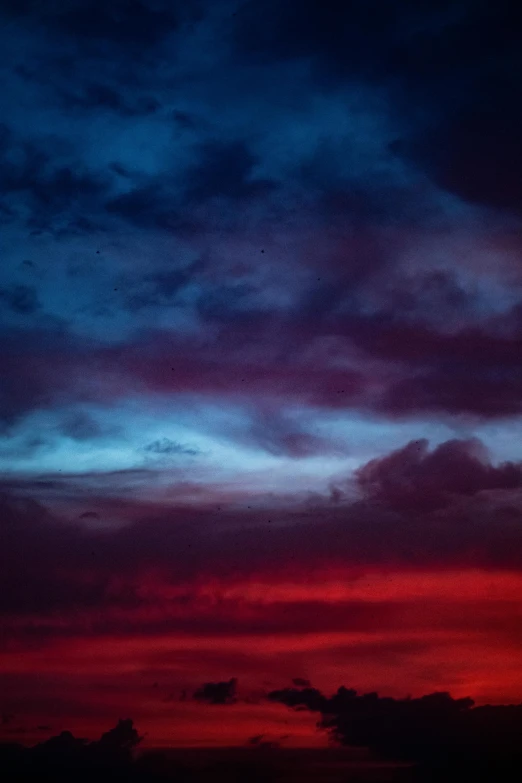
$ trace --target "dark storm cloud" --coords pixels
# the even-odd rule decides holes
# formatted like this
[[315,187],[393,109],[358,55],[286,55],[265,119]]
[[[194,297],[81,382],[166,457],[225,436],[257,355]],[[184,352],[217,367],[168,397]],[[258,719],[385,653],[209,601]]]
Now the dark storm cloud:
[[259,162],[244,141],[228,143],[207,143],[199,150],[198,163],[187,172],[187,183],[185,195],[190,202],[199,202],[214,198],[224,198],[232,201],[239,200],[244,200],[269,193],[275,187],[275,183],[269,180],[257,178],[254,173],[255,165]]
[[[246,311],[240,334],[229,327],[234,326],[234,318],[216,342],[203,345],[197,340],[191,353],[187,351],[189,341],[180,339],[165,332],[145,332],[137,336],[135,341],[117,349],[110,348],[105,351],[105,360],[120,370],[124,376],[137,378],[149,391],[161,393],[181,393],[189,390],[202,395],[210,394],[221,397],[249,394],[255,397],[264,395],[268,399],[295,399],[312,404],[339,407],[358,403],[367,382],[364,374],[355,369],[325,369],[318,363],[293,363],[285,358],[285,341],[281,346],[282,356],[273,356],[273,348],[260,356],[258,352],[250,359],[248,353],[250,338],[255,336],[262,319],[251,315]],[[270,318],[265,318],[266,336],[261,333],[257,337],[259,343],[268,345],[271,327]],[[238,369],[237,350],[243,345],[246,349],[240,375]]]
[[[32,232],[52,232],[58,236],[83,234],[106,226],[112,216],[105,211],[105,203],[120,205],[116,198],[119,183],[114,179],[114,169],[104,163],[99,169],[87,160],[91,145],[85,141],[80,121],[97,122],[105,113],[131,123],[137,118],[155,115],[161,108],[164,85],[154,74],[155,67],[163,57],[160,50],[163,41],[200,14],[195,4],[151,4],[137,0],[113,3],[109,6],[97,0],[78,0],[69,4],[41,3],[31,4],[24,15],[14,14],[15,20],[9,23],[17,34],[29,36],[28,56],[21,58],[17,52],[7,61],[9,92],[31,94],[36,86],[35,113],[43,108],[45,116],[37,134],[31,121],[19,124],[19,103],[15,102],[12,113],[18,120],[16,129],[4,128],[0,142],[2,157],[0,172],[3,196],[0,206],[6,220],[24,222]],[[165,127],[174,126],[174,121],[165,119]],[[145,58],[148,62],[140,69],[137,64]],[[171,54],[177,46],[171,41]]]
[[[499,73],[498,80],[492,80],[486,93],[481,95],[481,104],[464,111],[445,124],[439,134],[433,138],[424,139],[430,146],[414,145],[411,154],[412,158],[419,161],[438,184],[466,200],[500,209],[515,210],[519,215],[522,208],[522,155],[518,141],[522,132],[522,113],[516,98],[518,90],[515,82],[505,90],[504,84],[499,90],[498,82],[514,81],[513,73],[506,73],[510,68],[515,73],[520,73],[522,62],[521,57],[519,62],[506,63],[505,73]],[[408,147],[404,150],[408,156]]]
[[308,0],[299,4],[272,2],[269,11],[256,2],[246,3],[236,18],[236,45],[242,60],[266,63],[303,59],[311,62],[323,88],[351,82],[385,84],[394,97],[397,110],[410,118],[419,117],[417,128],[398,140],[394,150],[414,160],[440,184],[467,199],[496,207],[520,209],[522,203],[521,176],[522,159],[518,140],[522,134],[522,115],[518,98],[518,74],[522,65],[519,42],[522,31],[520,20],[513,4],[505,0],[494,4],[483,2],[410,3],[385,1],[344,3],[340,0]]
[[[188,165],[181,174],[162,172],[161,177],[153,177],[130,190],[109,200],[106,206],[110,213],[119,216],[137,227],[176,230],[182,234],[190,232],[200,223],[203,228],[208,217],[205,213],[192,214],[191,210],[203,207],[211,202],[243,204],[246,209],[250,202],[259,201],[272,196],[277,185],[274,181],[256,176],[255,167],[259,162],[245,140],[234,142],[209,141],[194,147],[191,151],[191,157],[196,161]],[[238,217],[231,214],[226,220],[234,220]]]
[[[387,139],[394,149],[387,151],[388,182],[374,161],[355,174],[342,162],[352,154],[353,140],[345,139],[336,145],[323,132],[312,152],[295,147],[293,165],[268,176],[255,171],[268,161],[254,149],[250,138],[218,139],[214,128],[202,133],[203,126],[184,128],[192,135],[186,171],[170,175],[166,166],[159,176],[149,175],[130,189],[118,193],[105,174],[87,169],[80,160],[65,162],[33,188],[24,207],[37,212],[29,221],[35,231],[57,220],[66,199],[75,215],[62,216],[59,230],[84,231],[103,224],[104,206],[136,227],[190,232],[207,221],[209,216],[190,214],[186,204],[200,205],[216,199],[236,202],[265,201],[281,213],[315,193],[316,206],[329,220],[337,216],[358,222],[404,219],[413,208],[416,222],[430,217],[423,200],[411,192],[411,175],[405,179],[403,170],[390,174],[394,160],[430,156],[428,142],[419,150],[406,99],[394,103],[407,108],[397,124],[404,129],[404,138]],[[417,130],[423,139],[432,125],[437,133],[445,132],[447,104],[464,100],[460,92],[454,101],[455,90],[466,90],[467,102],[475,100],[464,75],[470,71],[459,51],[479,56],[473,47],[474,29],[499,31],[503,2],[493,12],[480,5],[474,10],[465,3],[418,7],[407,3],[343,4],[308,1],[302,5],[276,3],[269,14],[256,3],[245,4],[219,32],[228,43],[233,24],[237,26],[235,58],[245,61],[259,56],[275,70],[290,59],[309,58],[338,85],[359,83],[363,91],[379,79],[394,98],[397,85],[428,97],[428,114],[438,111],[442,116]],[[84,110],[98,116],[106,109],[128,118],[155,113],[166,97],[164,81],[156,79],[156,68],[163,60],[161,45],[165,36],[178,33],[188,21],[207,24],[207,16],[197,5],[135,2],[111,4],[80,0],[65,7],[39,4],[28,6],[46,30],[82,45],[81,57],[63,64],[57,88],[66,111]],[[96,58],[109,58],[108,50],[98,48],[110,43],[117,46],[118,56],[127,56],[131,65],[137,49],[148,52],[147,67],[137,76],[132,68],[104,68]],[[489,34],[493,73],[497,67],[498,47]],[[43,184],[49,192],[50,202],[44,211],[40,202]],[[30,180],[40,181],[34,164],[25,163]],[[50,62],[33,69],[35,78],[53,66]],[[187,117],[191,112],[170,107],[176,116]],[[306,84],[310,96],[324,88]],[[21,183],[28,177],[18,175],[16,188],[26,190]],[[284,192],[292,182],[302,193]],[[16,200],[5,208],[17,211]],[[435,148],[448,149],[448,144],[436,143]],[[508,143],[496,145],[506,153]],[[479,177],[485,166],[474,167]],[[485,56],[482,71],[489,66]],[[456,152],[459,162],[466,157]],[[451,98],[442,103],[447,91]]]
[[432,127],[405,141],[399,151],[415,160],[443,187],[472,202],[482,203],[493,207],[520,210],[522,206],[522,191],[521,186],[522,158],[517,140],[522,133],[522,115],[518,99],[518,74],[522,66],[519,42],[522,32],[520,20],[512,4],[504,0],[494,5],[486,2],[462,4],[464,12],[456,23],[447,27],[436,40],[437,48],[434,59],[444,78],[435,83],[435,103],[438,110]]
[[[493,336],[473,330],[467,330],[459,335],[418,334],[419,341],[416,345],[412,334],[412,344],[404,352],[411,353],[407,360],[410,367],[404,378],[391,385],[384,393],[381,404],[383,410],[393,415],[422,410],[445,411],[451,414],[468,413],[487,418],[502,417],[519,414],[522,408],[522,374],[515,358],[521,342],[519,334],[506,338]],[[382,335],[383,350],[386,343],[391,353],[404,353],[398,346],[401,340],[406,338],[407,329],[395,331],[392,327],[387,334]],[[480,356],[474,353],[475,349],[481,351]],[[397,339],[397,348],[392,347]],[[417,351],[417,358],[412,354]]]
[[236,696],[237,682],[236,678],[232,678],[228,681],[216,682],[207,682],[193,694],[193,698],[198,701],[202,701],[214,705],[230,705],[236,702]]
[[119,216],[134,225],[145,228],[167,229],[175,226],[178,219],[179,204],[176,197],[167,191],[161,184],[155,185],[151,184],[135,188],[129,192],[117,196],[106,204],[108,212]]
[[101,173],[89,171],[81,161],[62,147],[59,139],[50,137],[43,142],[19,136],[4,125],[0,130],[0,181],[1,193],[0,205],[5,215],[12,219],[22,220],[32,232],[74,231],[81,229],[84,210],[89,215],[94,211],[101,195],[106,189],[106,177]]
[[152,114],[160,108],[160,104],[152,95],[146,96],[128,97],[122,92],[109,85],[101,83],[92,83],[84,86],[80,91],[74,92],[65,90],[61,93],[64,108],[102,111],[106,109],[126,117],[137,117]]
[[155,5],[137,0],[117,0],[108,6],[101,0],[76,0],[56,15],[52,22],[67,33],[76,36],[80,39],[97,40],[126,46],[152,46],[158,44],[177,24],[176,6],[180,3],[160,3]]
[[[335,446],[288,422],[276,408],[284,401],[335,409],[356,409],[405,416],[425,411],[501,418],[521,411],[522,385],[520,328],[514,315],[498,320],[489,327],[472,325],[450,332],[421,320],[448,313],[466,300],[459,291],[442,293],[436,309],[429,295],[423,306],[423,288],[415,304],[410,301],[412,315],[387,309],[374,315],[349,313],[344,288],[320,283],[317,293],[309,295],[293,318],[251,308],[252,290],[222,286],[202,299],[197,310],[207,322],[220,324],[220,334],[207,342],[156,330],[142,331],[114,348],[68,333],[63,325],[42,324],[39,328],[5,331],[0,354],[3,382],[0,398],[0,414],[9,421],[26,412],[68,402],[92,399],[111,401],[115,386],[104,382],[107,373],[121,377],[121,390],[136,382],[150,392],[164,394],[194,393],[227,399],[242,397],[258,408],[252,421],[250,439],[258,439],[269,452],[302,456]],[[155,273],[124,291],[130,310],[165,303],[199,278],[197,265],[176,271]],[[342,369],[333,360],[356,347],[359,358]],[[334,340],[331,352],[313,348],[322,339]],[[24,310],[33,299],[25,294],[14,302]],[[269,402],[275,412],[269,416],[262,412]],[[238,349],[242,349],[241,368],[238,373]],[[375,386],[376,371],[381,375],[380,387]],[[90,370],[86,377],[81,368],[88,362]],[[380,371],[372,362],[382,362]]]
[[36,0],[24,0],[20,3],[7,0],[1,5],[1,11],[15,19],[28,18],[39,23],[52,30],[58,30],[82,40],[106,42],[115,45],[130,46],[134,45],[149,46],[159,43],[176,25],[175,3],[157,3],[153,5],[139,0],[117,0],[108,6],[100,0],[73,0],[66,5]]
[[[449,332],[427,322],[421,316],[411,319],[402,318],[402,313],[387,309],[373,315],[330,314],[327,329],[333,334],[342,335],[363,351],[368,357],[386,361],[399,370],[399,377],[387,383],[380,400],[374,403],[375,407],[391,415],[413,413],[417,411],[446,411],[453,414],[466,413],[484,417],[507,416],[519,413],[521,409],[522,376],[518,360],[521,344],[521,332],[516,320],[510,316],[489,325],[480,326],[463,324],[457,331]],[[424,316],[430,312],[426,307]]]
[[[416,73],[421,66],[424,72],[434,72],[437,67],[428,60],[433,51],[425,52],[425,44],[437,45],[437,34],[445,23],[451,22],[458,4],[453,3],[439,4],[432,2],[425,3],[422,9],[412,3],[400,0],[392,4],[379,0],[369,3],[358,0],[348,5],[339,0],[330,0],[322,3],[318,0],[306,0],[298,6],[288,2],[268,2],[269,11],[255,2],[245,3],[237,17],[236,46],[243,57],[264,61],[304,58],[312,60],[322,77],[332,80],[351,78],[367,79],[385,76],[392,69],[392,74],[418,78]],[[423,39],[424,48],[415,34]]]
[[[410,311],[386,307],[375,313],[356,312],[363,309],[364,294],[356,295],[352,305],[346,287],[319,283],[318,291],[310,293],[292,317],[247,309],[247,291],[226,291],[214,302],[212,295],[201,303],[201,314],[223,323],[221,334],[213,346],[196,343],[189,357],[186,340],[182,342],[166,332],[144,333],[118,351],[115,361],[123,373],[136,377],[150,389],[165,393],[184,389],[227,396],[238,392],[271,398],[296,396],[305,404],[336,408],[356,408],[405,416],[427,411],[454,414],[467,414],[487,418],[504,417],[521,412],[522,372],[520,367],[521,333],[513,313],[483,325],[465,322],[465,308],[457,305],[467,299],[457,291],[437,294],[434,300],[421,289],[415,304],[410,300]],[[343,370],[331,362],[329,352],[319,351],[311,359],[313,343],[323,338],[334,340],[340,356],[355,348],[359,357]],[[453,332],[444,328],[444,316],[458,311],[462,313],[463,321]],[[376,371],[374,360],[382,363],[382,381],[379,391],[373,384]],[[240,382],[237,370],[237,347],[245,345]],[[273,334],[278,329],[279,355],[274,355]],[[259,356],[258,344],[267,345],[265,355]],[[169,375],[166,367],[175,367]],[[440,318],[440,326],[432,321]]]
[[382,502],[388,507],[404,511],[421,510],[433,510],[449,505],[455,496],[470,496],[482,491],[522,488],[522,465],[509,463],[495,467],[487,462],[487,455],[480,441],[447,441],[430,452],[427,439],[413,441],[403,448],[385,457],[373,460],[357,471],[358,483],[368,496]]

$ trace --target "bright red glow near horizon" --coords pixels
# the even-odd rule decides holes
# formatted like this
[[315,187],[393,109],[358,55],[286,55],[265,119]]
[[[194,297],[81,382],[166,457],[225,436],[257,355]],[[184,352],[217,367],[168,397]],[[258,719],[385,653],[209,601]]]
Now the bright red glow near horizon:
[[[384,571],[369,568],[365,574],[324,570],[313,578],[289,582],[255,576],[251,580],[179,586],[156,582],[154,588],[139,591],[149,603],[121,611],[122,628],[113,632],[119,610],[111,606],[67,615],[12,620],[0,657],[1,680],[5,704],[29,726],[50,725],[55,732],[66,725],[93,737],[122,715],[131,715],[146,733],[147,745],[240,745],[259,733],[289,746],[323,745],[327,739],[316,731],[314,718],[308,713],[296,713],[266,701],[266,694],[275,687],[287,687],[295,679],[310,682],[324,692],[334,692],[340,684],[399,698],[442,690],[459,697],[472,695],[477,703],[499,703],[522,700],[522,672],[520,668],[522,604],[522,573],[473,569]],[[225,680],[238,677],[237,701],[229,705],[199,704],[192,696],[205,679]]]

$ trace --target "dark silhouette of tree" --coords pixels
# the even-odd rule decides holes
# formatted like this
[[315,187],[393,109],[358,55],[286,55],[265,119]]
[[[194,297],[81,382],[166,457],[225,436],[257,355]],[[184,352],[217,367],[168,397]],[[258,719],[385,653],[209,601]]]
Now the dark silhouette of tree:
[[131,719],[120,719],[117,725],[101,736],[100,740],[90,746],[98,755],[107,759],[111,759],[121,761],[129,761],[132,757],[132,753],[139,744],[142,739],[135,728]]
[[65,731],[33,747],[26,747],[13,743],[0,744],[0,780],[4,783],[99,783],[220,783],[270,783],[277,780],[277,769],[265,758],[252,761],[230,758],[217,763],[209,763],[202,768],[190,769],[161,751],[147,751],[139,755],[134,752],[142,740],[131,719],[125,719],[101,736],[99,740],[91,742],[74,736],[71,732]]
[[98,776],[102,781],[108,778],[132,780],[134,759],[133,752],[141,740],[131,720],[119,720],[117,725],[105,734],[97,741],[92,742],[76,737],[69,731],[65,731],[31,748],[9,745],[0,745],[0,766],[7,774],[7,779],[18,780],[91,780]]

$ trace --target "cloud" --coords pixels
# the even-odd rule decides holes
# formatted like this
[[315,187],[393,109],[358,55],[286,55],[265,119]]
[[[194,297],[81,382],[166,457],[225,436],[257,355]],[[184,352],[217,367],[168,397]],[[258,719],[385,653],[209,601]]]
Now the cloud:
[[187,446],[165,437],[152,442],[143,448],[144,450],[149,453],[160,455],[176,455],[197,456],[200,452],[196,449]]
[[514,43],[521,26],[506,1],[494,7],[477,7],[461,5],[461,12],[454,23],[441,32],[434,42],[437,47],[435,61],[445,69],[436,81],[433,95],[435,106],[433,124],[403,142],[402,153],[422,166],[436,182],[466,200],[500,209],[512,210],[520,214],[521,194],[519,183],[521,160],[515,139],[520,135],[522,118],[515,99],[515,85],[512,74],[520,65],[520,53]]
[[[22,90],[34,120],[15,120],[3,129],[4,219],[12,226],[65,241],[88,243],[99,228],[109,233],[125,221],[130,249],[144,231],[155,243],[167,233],[169,251],[157,259],[149,250],[144,273],[124,275],[111,248],[103,270],[90,266],[82,291],[91,301],[74,306],[78,293],[50,297],[50,279],[37,288],[12,280],[0,284],[3,307],[35,317],[52,300],[74,342],[92,326],[118,346],[114,353],[94,350],[85,358],[110,398],[143,381],[147,394],[196,392],[232,404],[237,397],[237,345],[242,340],[241,365],[248,370],[242,392],[261,406],[266,397],[275,397],[279,406],[376,412],[387,417],[463,415],[499,419],[520,413],[519,339],[514,308],[510,318],[493,318],[456,262],[449,271],[414,247],[418,239],[435,234],[435,244],[458,230],[480,237],[475,216],[441,190],[432,168],[458,169],[454,164],[430,163],[429,143],[419,148],[417,135],[449,134],[455,122],[448,107],[456,95],[462,105],[462,75],[469,67],[456,56],[462,51],[480,57],[468,32],[473,19],[484,32],[493,60],[480,66],[488,91],[508,67],[488,30],[499,29],[499,10],[471,9],[458,3],[442,11],[433,3],[419,11],[401,2],[393,14],[380,2],[372,15],[358,2],[350,11],[309,0],[300,10],[275,5],[267,16],[249,3],[234,16],[220,7],[213,18],[205,6],[184,11],[181,4],[135,2],[106,9],[98,3],[75,2],[65,9],[36,7],[18,22],[34,46],[24,75],[13,70],[12,93]],[[309,456],[329,447],[306,432],[267,442],[269,453]],[[206,35],[225,47],[205,47],[213,65],[202,72],[182,44]],[[52,371],[45,382],[37,372],[34,406],[54,404]],[[423,121],[414,119],[409,107],[420,93],[434,96]],[[245,79],[251,86],[250,100],[262,103],[254,131],[248,121]],[[22,375],[41,346],[26,333],[27,345],[20,358]],[[170,384],[160,364],[173,354],[180,375]],[[226,272],[222,259],[236,258],[238,240],[243,271]],[[459,111],[475,116],[477,95],[466,88],[466,104]],[[176,57],[163,69],[165,36]],[[42,246],[35,263],[45,271],[44,255],[57,252]],[[487,213],[487,230],[498,231],[497,216]],[[68,43],[60,60],[50,42]],[[516,118],[509,116],[507,134],[516,138]],[[511,89],[507,83],[498,100],[507,106]],[[285,280],[274,280],[276,267],[289,269]],[[36,79],[48,86],[33,101]],[[150,339],[165,343],[148,357]],[[434,73],[430,52],[436,52],[441,74]],[[287,102],[300,78],[299,101]],[[85,244],[76,245],[69,255],[86,255]],[[479,112],[475,128],[491,127]],[[146,60],[134,69],[137,47]],[[190,96],[180,85],[186,82],[196,86]],[[261,260],[258,247],[272,248]],[[392,86],[380,77],[394,73]],[[474,165],[477,178],[487,167]],[[274,356],[274,333],[280,352]],[[113,384],[113,370],[122,377]]]
[[94,215],[99,198],[107,190],[106,176],[100,172],[91,171],[71,152],[69,144],[60,145],[59,139],[51,137],[35,140],[17,134],[7,126],[3,126],[0,135],[0,147],[3,151],[3,161],[0,167],[0,179],[3,197],[0,201],[4,222],[21,221],[34,233],[51,232],[74,232],[89,225],[89,215]]
[[317,0],[308,0],[297,8],[271,2],[270,13],[261,14],[255,3],[247,4],[236,19],[236,46],[241,62],[269,64],[303,60],[310,63],[321,88],[332,90],[354,82],[365,85],[376,84],[387,87],[400,111],[412,115],[414,104],[421,105],[425,119],[409,125],[410,133],[404,132],[398,149],[411,159],[439,184],[466,199],[500,208],[521,209],[520,172],[521,161],[516,141],[521,131],[521,117],[516,99],[516,84],[513,76],[520,64],[520,54],[515,42],[521,26],[508,1],[493,6],[454,2],[444,6],[430,2],[416,9],[406,2],[394,3],[393,12],[385,2],[374,3],[371,10],[362,2],[352,3],[349,8],[338,4],[322,4]]
[[100,111],[106,110],[125,117],[139,117],[153,114],[162,107],[156,98],[152,95],[127,96],[125,92],[107,84],[94,82],[89,84],[82,85],[81,89],[74,92],[64,89],[61,93],[61,100],[64,107],[69,111],[79,109],[88,112],[92,110]]
[[170,5],[170,12],[165,9],[169,6],[154,8],[149,3],[138,0],[131,0],[127,3],[119,0],[108,9],[100,0],[76,0],[64,8],[52,7],[41,9],[39,4],[30,4],[30,8],[40,22],[54,30],[60,31],[81,41],[108,43],[126,48],[130,46],[151,46],[160,42],[176,24],[175,9]]
[[522,705],[475,707],[471,698],[453,699],[449,693],[438,692],[417,698],[398,699],[380,696],[376,693],[359,694],[354,690],[341,687],[329,698],[316,689],[284,689],[270,692],[267,698],[296,709],[304,708],[322,714],[318,726],[328,731],[333,738],[345,745],[369,748],[377,757],[391,760],[412,762],[439,774],[450,771],[455,777],[463,771],[483,770],[485,765],[494,769],[498,764],[507,767],[520,761],[516,737],[522,725]]
[[85,351],[89,352],[86,344],[75,339],[57,324],[45,324],[40,328],[7,328],[3,330],[4,339],[0,348],[0,363],[3,379],[2,389],[0,391],[0,418],[12,423],[27,412],[51,407],[59,400],[73,400],[76,396],[74,376],[74,370],[86,356]]
[[[356,410],[396,417],[414,416],[426,412],[443,415],[467,415],[486,419],[501,419],[516,413],[520,408],[518,356],[520,347],[518,338],[503,337],[475,329],[449,335],[411,323],[398,323],[392,316],[364,318],[330,316],[324,328],[291,321],[276,350],[269,333],[276,329],[277,317],[242,309],[225,298],[212,312],[222,334],[205,342],[195,337],[181,337],[162,329],[144,330],[116,345],[97,343],[52,324],[42,324],[40,328],[8,329],[0,356],[6,383],[0,405],[7,417],[69,401],[125,399],[130,383],[138,383],[143,394],[175,395],[196,394],[200,398],[227,400],[232,406],[247,399],[255,412],[250,438],[263,440],[268,451],[301,455],[339,448],[318,436],[294,426],[284,414],[284,407],[297,404],[304,410]],[[158,300],[162,293],[146,293],[133,295],[141,298],[140,307]],[[358,356],[339,366],[342,354]],[[242,372],[237,372],[238,350],[242,352]],[[210,322],[209,299],[205,311],[205,321]],[[234,338],[240,323],[242,336]],[[31,385],[22,380],[30,373]],[[88,375],[80,370],[88,364]]]
[[164,189],[162,184],[150,184],[140,186],[128,192],[116,196],[108,201],[106,205],[108,211],[117,215],[139,227],[148,228],[167,229],[175,227],[179,210],[175,196]]
[[19,314],[30,314],[39,309],[40,305],[35,288],[27,285],[16,285],[6,289],[0,289],[0,300],[12,311]]
[[[267,406],[267,410],[254,409],[250,415],[250,421],[245,424],[245,432],[235,433],[229,429],[230,434],[237,443],[242,441],[255,448],[262,449],[275,456],[285,456],[294,459],[305,459],[312,456],[320,455],[325,456],[329,455],[344,456],[345,450],[341,443],[332,438],[323,437],[315,433],[307,431],[307,421],[294,421],[290,418],[279,414]],[[241,379],[241,385],[246,384],[246,379]]]
[[[457,4],[443,10],[436,3],[428,2],[421,11],[404,2],[397,3],[392,12],[385,2],[376,2],[371,10],[362,2],[355,2],[349,9],[339,4],[322,5],[318,0],[307,0],[299,9],[271,3],[271,13],[265,17],[254,4],[248,4],[237,20],[237,46],[243,57],[262,61],[306,58],[312,61],[320,78],[329,84],[355,78],[362,81],[390,77],[414,80],[428,77],[434,66],[429,61],[433,45],[440,47],[439,38],[451,42],[452,22],[461,20]],[[443,69],[448,65],[443,51],[437,51]],[[414,35],[421,36],[424,46],[418,44]]]
[[306,687],[301,689],[291,688],[271,691],[267,695],[270,700],[274,701],[278,701],[290,707],[295,708],[305,707],[310,710],[320,712],[327,709],[328,703],[327,699],[317,688]]
[[233,704],[237,701],[236,696],[236,692],[237,682],[236,678],[232,678],[228,681],[216,682],[210,682],[206,683],[193,693],[193,698],[198,701],[206,702],[213,705],[228,705]]
[[207,143],[199,151],[199,162],[187,172],[187,184],[186,197],[191,201],[204,201],[214,198],[224,198],[232,200],[243,200],[266,193],[275,187],[275,183],[262,179],[256,178],[253,173],[257,160],[244,141],[228,143]]
[[85,412],[79,411],[66,417],[62,423],[61,428],[63,434],[75,440],[82,441],[89,441],[105,434],[105,430],[92,416]]
[[161,270],[145,275],[138,285],[130,290],[127,302],[130,310],[139,310],[144,307],[165,306],[172,306],[183,292],[185,288],[197,281],[198,275],[204,268],[204,264],[199,259],[186,266],[177,268],[170,267],[165,270]]
[[481,420],[496,419],[503,420],[518,416],[521,411],[521,384],[518,371],[508,361],[503,366],[486,360],[480,367],[477,363],[465,370],[463,365],[442,361],[434,368],[427,368],[396,382],[386,390],[380,402],[380,410],[387,416],[411,416],[414,411],[418,413],[431,412],[435,415],[466,416]]
[[404,447],[383,458],[372,460],[356,472],[358,484],[368,497],[379,501],[391,508],[401,511],[431,511],[450,505],[456,496],[471,496],[481,491],[496,490],[513,490],[522,487],[522,467],[518,464],[508,463],[495,467],[487,463],[487,454],[481,442],[476,439],[466,441],[458,440],[446,441],[429,453],[427,439],[411,442]]
[[[1,3],[0,56],[6,122],[0,130],[0,218],[4,246],[0,274],[0,388],[2,520],[0,609],[14,647],[62,644],[114,634],[111,650],[127,635],[148,645],[161,634],[180,646],[199,642],[256,651],[257,672],[270,648],[275,667],[292,645],[322,659],[317,675],[308,661],[286,660],[282,677],[304,670],[321,689],[341,659],[390,663],[420,660],[414,682],[462,683],[467,676],[454,660],[456,629],[506,641],[506,657],[520,644],[518,604],[457,603],[463,576],[452,593],[444,579],[464,571],[480,590],[492,573],[511,596],[522,565],[520,465],[516,447],[522,396],[522,280],[520,272],[520,25],[511,3],[412,2],[196,2],[75,0],[53,3]],[[376,577],[356,596],[342,591],[365,571],[389,576],[388,593]],[[198,679],[167,683],[165,693],[191,692]],[[436,573],[445,600],[425,596],[431,573]],[[406,573],[416,573],[419,596],[405,598]],[[497,681],[512,675],[500,648]],[[216,680],[231,671],[244,675],[221,658]],[[418,646],[420,633],[429,635],[430,655]],[[452,643],[443,650],[431,622]],[[240,738],[265,732],[254,724]],[[206,712],[190,699],[183,707]]]
[[[337,504],[317,497],[311,505],[218,511],[203,505],[143,504],[104,502],[101,493],[97,512],[83,512],[84,521],[99,513],[111,517],[117,508],[123,524],[114,529],[94,529],[58,520],[42,503],[22,497],[24,481],[5,489],[2,504],[3,531],[1,610],[6,616],[45,614],[76,609],[91,612],[97,607],[121,613],[123,625],[135,620],[141,625],[140,609],[156,602],[158,616],[149,615],[151,624],[180,623],[185,601],[198,601],[195,585],[201,580],[216,579],[231,583],[262,575],[267,579],[286,573],[300,580],[318,569],[403,568],[471,568],[521,570],[521,470],[519,464],[490,465],[479,442],[449,441],[430,451],[426,442],[413,442],[383,458],[371,461],[356,473],[364,498],[353,501],[341,495]],[[368,605],[359,599],[326,608],[314,599],[301,605],[289,599],[286,608],[256,611],[250,622],[280,631],[291,616],[294,629],[335,627],[342,619],[361,629],[394,621],[394,601]],[[195,627],[229,630],[238,621],[236,600],[229,600],[221,620],[213,621],[207,612],[189,622]],[[69,498],[75,483],[65,476],[61,485]],[[89,503],[94,504],[95,475],[89,480]],[[168,599],[169,591],[177,586],[179,595],[172,604]],[[25,493],[38,491],[39,482],[25,486]]]
[[[241,203],[244,209],[248,209],[250,203],[270,196],[276,188],[276,183],[269,179],[256,176],[255,169],[259,162],[245,139],[232,142],[208,140],[193,145],[188,156],[191,161],[180,173],[177,166],[171,171],[161,171],[158,176],[148,177],[131,189],[108,199],[106,206],[110,214],[117,215],[134,226],[167,230],[190,236],[198,226],[202,231],[213,218],[207,209],[216,209],[226,203]],[[237,218],[232,212],[228,219],[233,221]]]

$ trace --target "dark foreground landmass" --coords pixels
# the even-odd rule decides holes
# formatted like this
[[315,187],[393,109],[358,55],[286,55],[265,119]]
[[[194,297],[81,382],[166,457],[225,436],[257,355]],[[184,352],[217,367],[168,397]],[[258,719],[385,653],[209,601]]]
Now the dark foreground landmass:
[[321,749],[297,749],[281,748],[254,738],[244,748],[144,750],[140,745],[142,738],[130,719],[120,720],[116,726],[93,742],[78,738],[67,730],[32,747],[11,743],[0,744],[0,779],[6,783],[101,783],[117,781],[129,783],[213,783],[218,780],[239,783],[353,783],[394,781],[398,783],[459,783],[470,780],[474,783],[519,783],[522,779],[522,705],[486,705],[476,707],[471,699],[454,699],[447,693],[434,693],[418,698],[395,699],[372,693],[359,695],[356,691],[342,687],[330,697],[310,686],[287,688],[267,694],[267,698],[284,704],[291,709],[306,709],[319,715],[318,728],[326,732],[336,747]]
[[161,751],[167,758],[193,771],[197,774],[203,771],[232,768],[246,772],[253,767],[268,774],[268,779],[276,779],[281,783],[344,783],[399,781],[405,779],[409,766],[376,761],[369,758],[368,754],[341,747],[321,748],[298,748],[268,747],[262,748],[234,747],[230,748],[181,748],[173,750]]
[[140,737],[131,720],[122,720],[96,742],[88,742],[65,732],[33,747],[27,747],[14,743],[0,743],[0,778],[5,783],[101,783],[117,781],[132,783],[214,783],[220,781],[235,783],[339,783],[381,783],[403,780],[405,770],[399,766],[372,761],[365,754],[345,748],[328,748],[322,749],[262,747],[212,748],[190,748],[138,750]]

